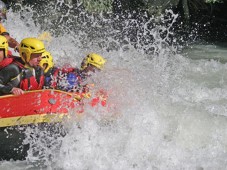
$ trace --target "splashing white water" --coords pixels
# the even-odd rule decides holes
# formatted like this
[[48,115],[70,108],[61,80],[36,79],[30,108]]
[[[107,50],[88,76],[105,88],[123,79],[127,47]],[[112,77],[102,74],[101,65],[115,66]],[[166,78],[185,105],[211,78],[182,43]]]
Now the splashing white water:
[[[141,52],[128,45],[113,51],[107,51],[95,45],[88,48],[81,48],[82,41],[79,35],[74,35],[74,39],[69,35],[54,37],[48,48],[55,58],[57,65],[69,63],[74,66],[79,66],[82,59],[86,54],[92,51],[99,53],[105,57],[108,61],[104,71],[94,76],[95,90],[103,88],[110,92],[109,103],[113,107],[109,110],[100,106],[93,108],[85,104],[85,114],[80,118],[73,116],[75,112],[71,111],[72,119],[64,122],[68,133],[62,138],[48,138],[51,142],[62,143],[57,150],[47,146],[42,142],[42,138],[33,138],[37,147],[30,150],[30,154],[36,149],[43,151],[42,157],[29,154],[27,160],[22,162],[9,162],[3,161],[0,166],[5,169],[15,168],[24,169],[35,168],[31,162],[44,160],[45,169],[62,169],[66,170],[77,169],[173,169],[225,169],[226,165],[227,127],[226,112],[227,88],[226,84],[227,78],[226,73],[227,65],[213,60],[193,60],[176,53],[173,47],[161,46],[157,43],[158,55]],[[35,26],[32,21],[27,21],[29,27],[21,20],[19,15],[9,12],[8,20],[6,25],[12,35],[19,40],[25,37],[36,36],[40,35],[40,28]],[[49,136],[36,129],[41,136]],[[155,36],[155,42],[160,42],[159,36]],[[29,144],[33,144],[32,138],[28,138]],[[78,46],[72,42],[79,42]],[[152,35],[158,32],[151,32]]]

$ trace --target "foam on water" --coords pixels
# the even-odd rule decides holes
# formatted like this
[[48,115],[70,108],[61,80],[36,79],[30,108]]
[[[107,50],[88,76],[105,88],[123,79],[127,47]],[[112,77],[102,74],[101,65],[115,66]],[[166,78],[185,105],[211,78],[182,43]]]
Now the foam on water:
[[[68,132],[64,138],[52,138],[37,129],[39,133],[61,145],[59,149],[47,147],[41,138],[28,138],[29,143],[38,147],[30,149],[27,161],[2,161],[0,167],[6,169],[36,169],[39,164],[33,165],[38,160],[44,160],[44,169],[62,169],[66,170],[77,169],[158,169],[225,169],[226,165],[227,152],[227,125],[226,112],[227,88],[226,84],[227,78],[227,65],[218,61],[201,59],[196,61],[177,53],[174,47],[160,46],[160,37],[155,39],[156,45],[152,44],[157,50],[158,54],[146,54],[140,50],[136,50],[133,46],[127,45],[127,51],[124,47],[109,52],[104,48],[99,48],[95,45],[88,48],[81,48],[80,35],[74,35],[75,41],[69,34],[53,38],[48,50],[52,52],[57,65],[67,64],[69,61],[71,65],[79,66],[84,56],[91,51],[103,55],[108,61],[103,71],[93,76],[93,80],[96,85],[95,90],[103,88],[109,91],[110,96],[108,102],[111,105],[109,109],[101,107],[92,108],[86,103],[84,116],[76,117],[75,112],[71,111],[71,119],[64,122]],[[8,20],[6,26],[18,41],[27,36],[39,36],[40,28],[35,26],[31,20],[28,28],[16,13],[9,12]],[[41,156],[35,156],[31,154],[37,148],[44,151]],[[28,128],[28,134],[35,131]],[[152,34],[159,34],[153,30]],[[79,42],[78,46],[72,42]]]

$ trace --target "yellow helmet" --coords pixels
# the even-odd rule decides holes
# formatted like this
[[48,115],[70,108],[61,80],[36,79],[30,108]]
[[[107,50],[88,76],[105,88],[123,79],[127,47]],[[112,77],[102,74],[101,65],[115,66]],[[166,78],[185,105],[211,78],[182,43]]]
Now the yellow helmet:
[[94,66],[99,69],[102,69],[106,61],[103,57],[95,53],[91,53],[87,55],[84,59],[81,64],[81,69],[83,70],[90,64]]
[[51,67],[52,68],[54,65],[53,58],[50,53],[46,51],[46,53],[45,51],[42,55],[42,58],[39,64],[41,68],[42,67],[44,69],[44,73],[47,73]]
[[6,58],[8,55],[8,41],[7,40],[4,36],[0,35],[0,49],[3,49],[4,50],[4,54]]
[[[22,40],[19,47],[19,52],[21,57],[23,61],[27,63],[28,62],[30,61],[31,55],[33,53],[41,53],[45,52],[45,50],[44,43],[36,38],[26,38]],[[25,54],[27,55],[22,55]]]

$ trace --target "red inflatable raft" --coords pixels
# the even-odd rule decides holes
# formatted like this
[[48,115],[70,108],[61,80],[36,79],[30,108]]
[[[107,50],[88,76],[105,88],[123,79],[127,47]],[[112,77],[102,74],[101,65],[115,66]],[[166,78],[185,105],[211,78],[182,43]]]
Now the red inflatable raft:
[[61,91],[49,89],[39,90],[26,92],[25,94],[16,96],[14,95],[10,95],[0,96],[0,127],[23,125],[41,123],[47,122],[48,123],[57,122],[61,121],[64,116],[68,114],[69,110],[77,107],[79,101],[81,96]]

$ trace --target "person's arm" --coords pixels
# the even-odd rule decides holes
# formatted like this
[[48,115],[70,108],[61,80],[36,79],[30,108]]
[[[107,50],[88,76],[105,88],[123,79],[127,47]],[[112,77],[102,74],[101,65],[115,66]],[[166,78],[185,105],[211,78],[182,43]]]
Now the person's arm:
[[11,91],[11,93],[15,95],[19,95],[24,94],[24,91],[23,90],[19,88],[13,87]]
[[15,83],[16,82],[12,83],[11,84],[12,79],[16,78],[20,73],[20,71],[18,67],[16,65],[12,64],[4,68],[0,71],[0,92],[3,94],[11,94],[9,93],[16,94],[23,94],[23,90],[22,90],[16,87],[19,86],[19,81]]
[[13,38],[12,38],[6,29],[2,24],[1,22],[0,24],[0,34],[4,36],[5,36],[8,41],[9,45],[9,47],[13,48],[17,51],[18,51],[19,43]]
[[8,41],[9,47],[14,48],[18,53],[19,51],[18,50],[19,44],[15,39],[10,36],[8,32],[3,32],[1,35],[5,36]]

